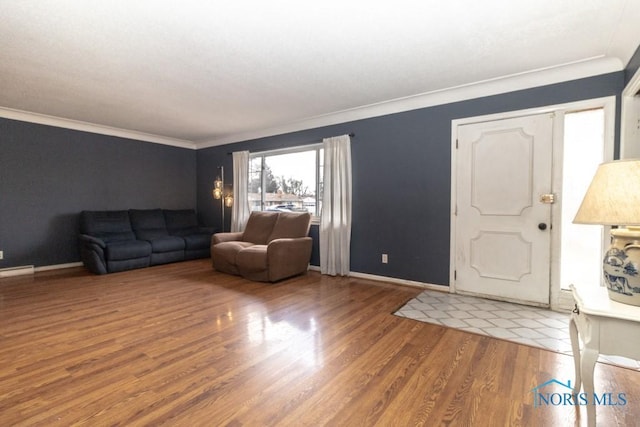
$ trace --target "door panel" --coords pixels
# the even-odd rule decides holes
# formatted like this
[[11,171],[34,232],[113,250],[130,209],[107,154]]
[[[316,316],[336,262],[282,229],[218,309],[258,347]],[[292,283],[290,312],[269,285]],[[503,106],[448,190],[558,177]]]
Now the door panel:
[[526,275],[531,273],[531,242],[525,240],[521,233],[513,232],[504,232],[480,231],[478,236],[470,240],[470,265],[480,277],[515,281],[519,281]]
[[[531,206],[532,153],[533,143],[532,136],[523,134],[520,129],[485,133],[478,139],[472,142],[471,165],[472,176],[471,187],[472,206],[483,216],[495,215],[506,216],[520,215],[525,209]],[[508,161],[496,162],[496,153]]]
[[540,201],[540,195],[551,192],[552,138],[553,115],[548,114],[464,125],[458,127],[457,171],[456,176],[456,289],[468,293],[541,304],[549,304],[551,205]]

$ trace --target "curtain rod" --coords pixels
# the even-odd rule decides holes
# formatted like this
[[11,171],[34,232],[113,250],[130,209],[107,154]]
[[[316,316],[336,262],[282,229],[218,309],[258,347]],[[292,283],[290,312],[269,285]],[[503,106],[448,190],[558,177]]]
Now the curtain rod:
[[[317,143],[320,141],[318,140],[313,140],[315,141],[310,141],[305,143],[301,143],[300,146],[308,145],[312,144]],[[351,132],[347,134],[347,135],[352,138],[355,137],[355,133]],[[227,155],[231,155],[234,153],[230,152],[227,152]],[[272,151],[270,150],[265,150],[268,151]],[[322,141],[322,140],[323,139],[319,140]],[[259,152],[258,150],[257,152]]]

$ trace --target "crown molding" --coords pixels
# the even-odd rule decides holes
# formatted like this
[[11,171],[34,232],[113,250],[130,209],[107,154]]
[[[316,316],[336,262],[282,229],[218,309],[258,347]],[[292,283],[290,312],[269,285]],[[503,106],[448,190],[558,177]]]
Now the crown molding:
[[191,141],[172,138],[151,134],[101,125],[68,119],[4,107],[0,107],[0,117],[15,120],[69,129],[135,140],[160,144],[191,149],[197,149],[196,145]]
[[212,139],[197,141],[184,140],[68,119],[3,107],[0,107],[0,117],[16,120],[148,142],[190,149],[200,149],[228,144],[355,121],[457,102],[569,81],[624,70],[624,65],[618,58],[599,56],[557,66],[520,73],[468,84],[391,100],[326,114],[268,128],[228,135]]
[[557,66],[534,70],[473,83],[391,100],[309,118],[296,122],[259,130],[234,134],[218,138],[194,142],[198,149],[212,147],[260,138],[376,117],[489,96],[574,80],[623,70],[624,66],[620,60],[612,57],[598,56],[596,57]]

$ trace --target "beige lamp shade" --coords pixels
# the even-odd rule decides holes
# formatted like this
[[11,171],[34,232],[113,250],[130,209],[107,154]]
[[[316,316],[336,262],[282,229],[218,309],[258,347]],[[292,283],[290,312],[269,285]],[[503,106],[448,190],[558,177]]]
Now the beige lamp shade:
[[574,219],[573,223],[580,224],[623,225],[640,225],[640,159],[623,159],[604,163],[599,166]]

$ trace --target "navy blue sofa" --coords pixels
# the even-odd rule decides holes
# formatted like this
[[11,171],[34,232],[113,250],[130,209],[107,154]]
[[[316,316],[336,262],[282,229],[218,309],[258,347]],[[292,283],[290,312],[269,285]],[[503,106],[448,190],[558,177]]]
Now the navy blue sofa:
[[216,229],[200,227],[194,209],[181,210],[149,209],[142,210],[132,209],[113,211],[83,211],[80,216],[80,232],[79,241],[81,258],[87,269],[96,274],[103,274],[192,259],[203,258],[210,256],[211,237]]

